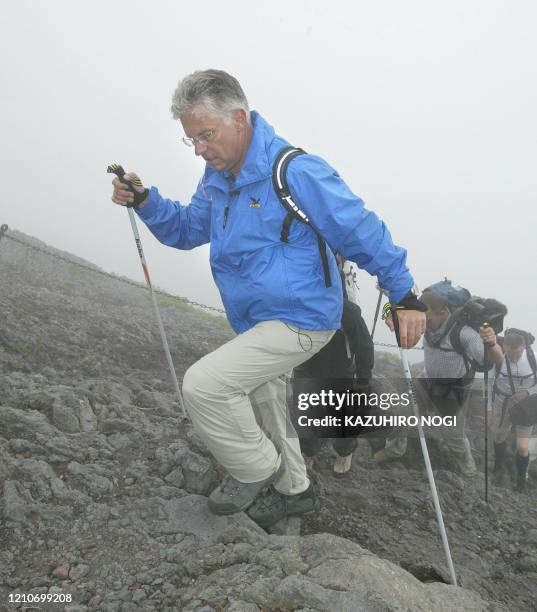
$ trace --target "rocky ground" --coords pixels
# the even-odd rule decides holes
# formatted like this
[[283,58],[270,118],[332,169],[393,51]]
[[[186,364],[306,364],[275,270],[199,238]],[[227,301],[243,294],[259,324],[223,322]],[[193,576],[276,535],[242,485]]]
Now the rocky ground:
[[[302,533],[309,534],[323,531],[346,538],[401,566],[426,583],[440,580],[450,582],[420,448],[417,441],[403,460],[380,466],[371,460],[368,445],[363,442],[356,453],[350,473],[341,479],[334,478],[331,469],[334,458],[330,448],[326,448],[312,470],[323,498],[321,512],[306,518]],[[484,600],[503,602],[509,610],[537,610],[537,539],[535,475],[531,482],[532,490],[524,495],[489,484],[489,504],[484,501],[484,477],[482,472],[474,482],[466,480],[455,473],[446,451],[438,445],[428,442],[433,467],[444,466],[448,469],[435,469],[434,473],[454,564],[460,585],[480,594]]]
[[[450,586],[427,483],[414,450],[404,461],[382,468],[370,461],[368,445],[362,441],[349,476],[337,480],[330,471],[333,458],[327,446],[312,471],[322,500],[322,511],[297,523],[289,522],[267,534],[243,514],[227,518],[209,515],[205,498],[222,475],[177,407],[146,292],[3,238],[0,243],[0,610],[29,609],[82,611],[183,610],[240,612],[299,610],[303,611],[534,610],[537,591],[535,484],[526,496],[491,487],[489,505],[483,503],[483,482],[467,483],[447,468],[435,471],[456,568],[463,588]],[[225,322],[169,298],[159,300],[178,376],[194,361],[232,336]],[[81,261],[15,232],[11,235],[76,263]],[[10,593],[42,598],[40,603],[10,603]],[[445,465],[442,447],[432,444],[433,465]],[[391,366],[389,356],[377,359],[384,372]]]

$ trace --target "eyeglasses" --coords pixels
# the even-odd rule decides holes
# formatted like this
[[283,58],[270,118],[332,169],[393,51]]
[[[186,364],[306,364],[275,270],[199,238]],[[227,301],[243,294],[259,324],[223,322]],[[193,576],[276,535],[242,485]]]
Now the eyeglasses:
[[182,139],[183,143],[188,146],[191,147],[198,143],[204,144],[213,140],[217,132],[217,129],[208,129],[200,134],[199,136],[194,137],[190,137],[184,136]]

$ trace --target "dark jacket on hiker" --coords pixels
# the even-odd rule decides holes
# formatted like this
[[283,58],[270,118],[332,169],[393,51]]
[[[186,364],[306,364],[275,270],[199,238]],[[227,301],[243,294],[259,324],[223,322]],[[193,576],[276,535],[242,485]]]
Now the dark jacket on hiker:
[[[330,342],[326,345],[314,356],[294,370],[294,378],[312,378],[316,379],[337,378],[355,379],[358,385],[368,385],[371,379],[374,362],[374,347],[370,334],[362,317],[360,307],[345,298],[343,305],[342,328],[336,332]],[[301,449],[306,456],[315,456],[320,450],[320,442],[313,429],[310,436],[300,439]],[[334,441],[334,449],[342,456],[348,455],[354,451],[357,445],[356,438],[339,438]]]
[[295,377],[308,378],[356,378],[359,384],[367,385],[370,380],[374,362],[374,347],[369,332],[361,314],[361,308],[348,300],[344,300],[341,328],[334,335],[330,342],[311,358],[294,370]]

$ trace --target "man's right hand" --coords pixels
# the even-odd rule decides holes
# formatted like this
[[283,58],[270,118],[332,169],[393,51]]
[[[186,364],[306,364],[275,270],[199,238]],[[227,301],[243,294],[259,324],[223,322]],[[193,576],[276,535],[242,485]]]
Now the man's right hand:
[[495,331],[492,327],[487,325],[488,326],[481,326],[479,329],[479,333],[483,341],[487,347],[493,347],[496,343],[496,335]]
[[[413,310],[397,309],[397,314],[399,329],[399,339],[401,348],[409,349],[415,346],[425,332],[426,326],[426,319],[425,312],[421,312],[417,310]],[[395,328],[391,314],[389,314],[385,322],[392,332]]]
[[526,390],[521,390],[512,395],[510,399],[515,403],[517,403],[528,397],[529,397],[529,392]]
[[[131,204],[134,200],[134,194],[130,191],[129,186],[123,182],[117,177],[115,177],[112,182],[114,188],[113,193],[111,198],[114,203],[124,206]],[[124,180],[131,182],[131,186],[140,194],[144,193],[145,189],[143,186],[132,184],[133,181],[140,178],[135,173],[129,172],[124,175]],[[146,202],[145,200],[136,207],[139,208],[143,208]]]

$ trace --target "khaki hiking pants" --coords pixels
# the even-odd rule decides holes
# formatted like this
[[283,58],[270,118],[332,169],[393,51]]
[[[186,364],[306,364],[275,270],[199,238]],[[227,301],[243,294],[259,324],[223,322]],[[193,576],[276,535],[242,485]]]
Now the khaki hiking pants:
[[239,335],[192,365],[185,374],[182,388],[186,410],[197,432],[217,461],[237,480],[244,483],[261,481],[272,475],[283,461],[283,473],[274,486],[281,493],[289,495],[301,493],[310,485],[300,450],[299,440],[288,418],[286,407],[286,384],[283,376],[318,352],[332,337],[336,330],[318,331],[302,330],[276,320],[260,322],[248,331]]

